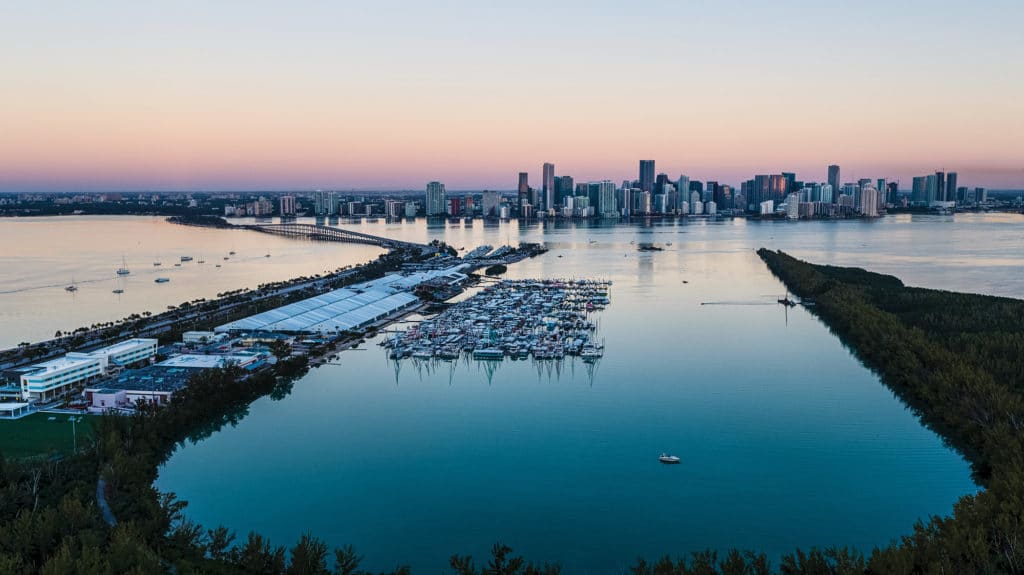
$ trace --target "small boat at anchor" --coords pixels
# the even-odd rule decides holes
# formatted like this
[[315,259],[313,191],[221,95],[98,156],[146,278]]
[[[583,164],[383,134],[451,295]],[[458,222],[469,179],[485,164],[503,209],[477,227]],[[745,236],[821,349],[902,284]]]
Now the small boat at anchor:
[[664,464],[681,464],[681,459],[677,456],[671,455],[665,454],[667,453],[662,453],[659,457],[659,461]]

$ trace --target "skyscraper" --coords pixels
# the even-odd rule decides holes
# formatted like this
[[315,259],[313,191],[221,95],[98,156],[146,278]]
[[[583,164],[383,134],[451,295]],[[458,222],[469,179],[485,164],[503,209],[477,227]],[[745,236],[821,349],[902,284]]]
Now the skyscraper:
[[828,165],[828,174],[827,183],[832,187],[833,191],[838,191],[840,188],[840,165]]
[[601,217],[608,217],[617,215],[615,201],[615,187],[614,183],[608,180],[604,180],[599,183],[597,211]]
[[542,170],[542,187],[543,209],[548,210],[552,209],[556,204],[555,200],[554,171],[554,164],[550,163],[544,163]]
[[946,175],[946,184],[945,201],[952,202],[957,200],[957,172],[948,172]]
[[445,200],[445,185],[439,182],[434,181],[427,184],[425,196],[425,207],[427,216],[445,215],[447,212],[447,206]]
[[640,189],[643,191],[649,192],[653,190],[655,175],[655,160],[640,160],[639,167],[639,177]]
[[520,172],[518,176],[518,191],[517,196],[520,213],[522,215],[522,207],[529,203],[529,197],[528,172]]
[[683,201],[688,203],[689,193],[689,186],[690,180],[688,176],[684,175],[680,175],[676,185],[677,195],[677,203],[674,208],[681,211]]
[[929,203],[932,201],[946,201],[945,194],[946,190],[945,185],[945,175],[943,171],[936,171],[935,176],[936,181],[935,184],[935,192]]
[[923,176],[918,176],[913,178],[912,187],[911,202],[915,204],[925,204],[928,202],[927,195],[927,178]]

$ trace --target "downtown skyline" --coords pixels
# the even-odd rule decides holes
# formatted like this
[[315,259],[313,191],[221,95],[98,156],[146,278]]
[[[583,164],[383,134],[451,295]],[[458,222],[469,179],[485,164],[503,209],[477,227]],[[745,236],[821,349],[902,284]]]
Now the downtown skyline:
[[8,57],[0,63],[6,82],[0,114],[0,191],[335,189],[384,190],[420,188],[426,181],[444,181],[449,189],[507,189],[519,170],[551,162],[582,179],[633,178],[635,158],[657,158],[664,171],[738,184],[752,174],[791,170],[822,181],[821,166],[837,162],[851,178],[882,175],[907,187],[912,176],[955,168],[964,180],[993,189],[1024,188],[1023,114],[1016,99],[1024,89],[1024,74],[1013,63],[1024,44],[1014,25],[1024,13],[1019,2],[989,2],[984,9],[965,2],[860,3],[842,8],[803,1],[743,7],[725,3],[573,3],[495,6],[459,2],[394,10],[355,3],[285,7],[263,2],[244,5],[183,3],[170,8],[117,2],[65,11],[29,4],[0,6]]

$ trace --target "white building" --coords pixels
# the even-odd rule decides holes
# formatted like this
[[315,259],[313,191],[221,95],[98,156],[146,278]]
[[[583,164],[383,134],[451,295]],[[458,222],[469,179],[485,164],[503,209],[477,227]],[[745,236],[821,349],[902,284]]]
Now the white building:
[[445,188],[444,184],[435,181],[427,184],[425,196],[425,208],[427,216],[444,215],[448,212],[445,199]]
[[93,357],[87,354],[69,353],[63,357],[33,365],[26,371],[22,373],[20,378],[22,398],[27,401],[48,401],[65,394],[78,384],[100,376],[104,373],[103,360],[98,357]]
[[878,217],[878,192],[873,185],[867,183],[860,191],[860,211],[862,215],[869,217]]
[[717,211],[717,203],[713,201],[707,201],[706,204],[706,213],[711,216],[716,215]]
[[76,385],[102,375],[106,375],[112,366],[122,367],[148,362],[156,355],[157,340],[138,338],[121,342],[86,353],[71,352],[60,358],[33,365],[22,372],[20,378],[22,399],[32,401],[49,400],[64,394],[69,391]]
[[159,340],[148,338],[138,338],[124,341],[86,353],[87,355],[101,359],[104,373],[108,372],[109,366],[129,366],[147,362],[155,357]]
[[759,210],[760,215],[772,215],[774,212],[774,200],[767,200],[760,203],[759,207],[760,211]]
[[219,334],[212,331],[187,331],[182,334],[182,342],[189,344],[197,344],[212,343],[226,339],[227,335],[225,334]]
[[800,199],[798,194],[794,193],[790,193],[787,197],[786,208],[786,218],[795,220],[799,218],[799,207]]

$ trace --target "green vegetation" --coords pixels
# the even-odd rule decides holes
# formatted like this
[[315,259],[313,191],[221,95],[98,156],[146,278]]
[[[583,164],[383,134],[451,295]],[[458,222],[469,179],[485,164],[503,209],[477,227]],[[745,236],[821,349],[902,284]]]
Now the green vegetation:
[[79,416],[83,420],[75,424],[74,431],[68,415],[36,413],[16,420],[0,420],[0,452],[9,458],[20,458],[40,455],[67,454],[72,453],[76,434],[79,447],[86,444],[92,438],[94,416]]
[[913,534],[887,549],[874,551],[868,568],[874,572],[1024,573],[1024,300],[907,287],[895,278],[858,269],[808,264],[785,254],[761,249],[758,254],[793,293],[816,304],[811,308],[916,414],[971,461],[976,481],[988,488],[980,494],[965,496],[955,505],[952,517],[937,517],[915,526]]

